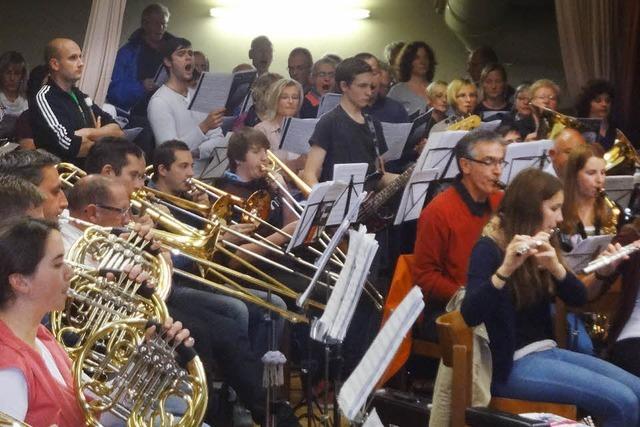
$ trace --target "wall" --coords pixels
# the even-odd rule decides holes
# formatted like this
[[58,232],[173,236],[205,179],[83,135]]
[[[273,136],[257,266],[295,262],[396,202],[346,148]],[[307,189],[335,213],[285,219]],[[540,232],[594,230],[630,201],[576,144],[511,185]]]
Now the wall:
[[0,0],[0,52],[15,50],[21,52],[25,57],[29,66],[32,67],[43,62],[43,52],[45,44],[54,37],[65,37],[73,39],[82,47],[91,5],[91,0]]
[[[358,22],[352,32],[332,23],[314,22],[312,18],[302,23],[283,22],[278,24],[276,34],[266,33],[272,39],[275,49],[272,71],[286,73],[286,61],[288,53],[293,47],[301,45],[308,47],[316,59],[329,51],[345,57],[365,50],[381,56],[384,47],[389,41],[421,39],[431,44],[435,51],[438,63],[436,78],[447,80],[465,74],[466,49],[454,34],[445,26],[443,17],[434,11],[432,0],[355,0],[358,4],[371,10],[371,19]],[[552,0],[521,1],[514,1],[495,46],[500,58],[507,66],[510,82],[515,85],[524,80],[533,80],[542,76],[554,79],[564,86],[564,79]],[[43,44],[53,36],[66,35],[82,43],[90,6],[90,0],[31,0],[11,3],[11,8],[3,10],[0,25],[0,51],[15,49],[25,53],[30,64],[40,60]],[[209,56],[214,70],[227,71],[240,62],[248,62],[247,54],[250,40],[264,28],[242,30],[242,25],[230,31],[224,30],[217,20],[208,16],[209,8],[219,5],[223,0],[163,0],[173,14],[168,28],[172,33],[189,38],[195,47],[203,51]],[[123,27],[122,44],[139,25],[140,13],[150,0],[128,0]],[[310,17],[314,7],[326,7],[327,0],[310,2]],[[323,27],[334,31],[334,35],[314,36],[314,32],[322,32]],[[306,29],[292,33],[288,31],[301,25]]]

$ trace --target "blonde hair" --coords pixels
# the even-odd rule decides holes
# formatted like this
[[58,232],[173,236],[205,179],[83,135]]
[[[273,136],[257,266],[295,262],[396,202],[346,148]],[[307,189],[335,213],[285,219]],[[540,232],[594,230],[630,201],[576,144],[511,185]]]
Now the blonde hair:
[[456,96],[461,89],[466,86],[471,86],[475,89],[477,94],[477,86],[471,80],[462,78],[458,78],[451,81],[447,87],[447,102],[451,108],[456,109]]
[[296,115],[297,115],[301,107],[303,99],[303,89],[299,82],[295,80],[287,78],[283,78],[278,80],[271,85],[266,96],[266,109],[265,116],[266,120],[273,120],[277,115],[278,104],[281,95],[285,88],[290,87],[296,87],[299,94],[299,101]]
[[532,84],[529,88],[532,99],[536,91],[542,88],[549,88],[553,90],[556,94],[556,96],[559,96],[561,92],[558,84],[549,79],[539,79]]
[[440,80],[436,80],[438,81],[434,81],[427,86],[426,90],[426,94],[429,99],[433,98],[434,97],[437,90],[441,88],[445,94],[446,96],[447,88],[447,82]]

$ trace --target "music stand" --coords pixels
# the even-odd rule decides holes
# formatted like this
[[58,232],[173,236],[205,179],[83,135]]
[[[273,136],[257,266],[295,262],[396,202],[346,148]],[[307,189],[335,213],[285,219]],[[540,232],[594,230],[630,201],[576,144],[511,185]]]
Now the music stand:
[[523,143],[512,143],[507,146],[505,156],[505,160],[509,163],[504,168],[501,177],[501,181],[507,184],[511,182],[522,170],[532,167],[543,170],[548,160],[547,153],[554,143],[550,140],[541,140]]
[[396,216],[393,223],[394,225],[398,225],[404,222],[417,219],[419,216],[430,187],[430,184],[438,179],[438,169],[429,169],[418,171],[414,169],[413,173],[403,192]]

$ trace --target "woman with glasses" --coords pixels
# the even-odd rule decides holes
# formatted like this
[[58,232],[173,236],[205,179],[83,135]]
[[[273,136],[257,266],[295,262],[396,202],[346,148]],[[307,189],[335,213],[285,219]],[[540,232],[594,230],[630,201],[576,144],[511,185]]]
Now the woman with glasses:
[[525,140],[529,141],[539,139],[546,139],[551,129],[547,129],[540,117],[539,110],[534,107],[545,108],[557,111],[560,92],[560,88],[554,81],[547,79],[541,79],[534,82],[530,87],[531,98],[532,110],[532,118],[535,126],[535,130],[526,136]]
[[388,96],[402,104],[410,116],[418,111],[423,113],[426,109],[427,103],[426,88],[433,81],[436,65],[435,55],[433,49],[426,43],[422,41],[414,41],[404,46],[397,59],[397,65],[399,77],[399,82],[394,85],[389,92]]
[[301,156],[278,148],[280,143],[282,122],[285,118],[297,116],[300,110],[303,93],[300,83],[292,79],[283,78],[272,84],[267,94],[265,119],[253,128],[260,131],[265,134],[269,142],[271,150],[289,166],[292,170],[297,171],[304,167],[306,156]]
[[[537,169],[527,169],[518,175],[507,188],[496,217],[484,231],[472,250],[468,270],[465,296],[460,310],[467,324],[472,327],[484,323],[487,330],[492,358],[491,396],[569,404],[573,404],[601,420],[603,426],[639,426],[640,379],[609,363],[595,357],[558,348],[553,332],[553,323],[548,304],[557,296],[572,306],[582,306],[587,300],[587,291],[583,283],[565,266],[551,231],[563,220],[562,207],[564,196],[561,182],[556,178]],[[615,269],[614,264],[598,269],[598,273],[606,277]],[[609,245],[604,255],[616,253],[620,247]]]

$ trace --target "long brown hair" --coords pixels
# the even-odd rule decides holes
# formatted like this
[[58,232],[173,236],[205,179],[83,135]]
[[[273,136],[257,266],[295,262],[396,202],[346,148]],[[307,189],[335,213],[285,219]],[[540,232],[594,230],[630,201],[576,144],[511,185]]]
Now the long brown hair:
[[[560,228],[563,233],[571,235],[577,233],[580,220],[578,213],[577,199],[578,189],[578,174],[585,166],[588,160],[593,157],[603,158],[604,154],[603,148],[599,144],[595,143],[576,147],[570,154],[565,169],[564,182],[565,198],[562,210],[563,216],[563,221]],[[594,224],[598,227],[603,224],[608,223],[608,219],[611,214],[602,197],[597,197],[595,203],[595,211]]]
[[[498,211],[498,228],[492,233],[494,238],[503,251],[516,234],[525,235],[533,235],[538,231],[543,221],[542,202],[551,198],[563,189],[559,179],[537,169],[526,169],[515,177],[506,190]],[[507,286],[512,292],[515,304],[519,308],[526,307],[542,299],[552,297],[554,290],[554,284],[551,274],[545,270],[539,269],[533,259],[529,258],[512,274]],[[552,238],[551,242],[558,252],[556,239]]]

